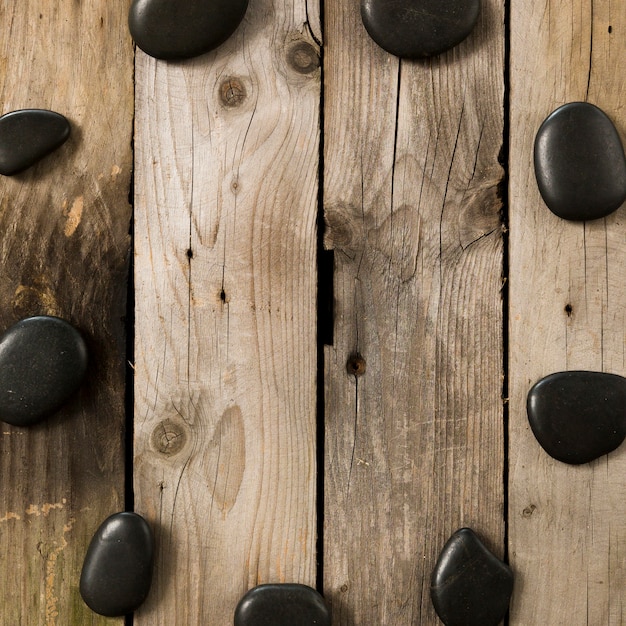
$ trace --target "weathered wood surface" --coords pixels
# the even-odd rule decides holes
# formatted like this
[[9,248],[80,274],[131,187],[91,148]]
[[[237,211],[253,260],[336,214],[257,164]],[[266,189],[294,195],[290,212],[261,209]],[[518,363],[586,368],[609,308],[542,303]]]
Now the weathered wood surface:
[[246,18],[232,38],[215,52],[187,62],[166,63],[136,52],[136,357],[135,484],[136,508],[156,529],[158,549],[157,568],[150,599],[135,615],[135,624],[231,626],[236,603],[248,588],[264,582],[315,582],[316,545],[316,235],[320,84],[319,51],[307,24],[307,6],[303,0],[251,0]]
[[567,101],[588,101],[601,107],[614,120],[623,139],[626,135],[626,73],[622,62],[626,55],[626,11],[608,0],[551,0],[541,5],[526,1],[512,3],[511,42],[510,351],[510,558],[518,580],[511,613],[511,625],[546,624],[623,624],[626,595],[626,571],[622,562],[626,544],[626,502],[624,498],[626,459],[625,447],[584,466],[570,466],[551,459],[534,439],[526,418],[525,401],[530,386],[543,376],[560,370],[583,369],[625,374],[626,290],[623,277],[626,264],[625,212],[623,207],[607,218],[585,223],[564,222],[550,213],[539,196],[532,166],[533,141],[538,127],[548,114]]
[[440,57],[419,62],[401,62],[374,45],[361,25],[358,2],[344,0],[325,4],[325,51],[324,202],[327,225],[326,246],[334,250],[336,268],[334,345],[326,348],[326,456],[324,506],[324,586],[336,625],[422,625],[439,623],[429,599],[430,576],[438,553],[451,533],[463,526],[472,526],[497,555],[504,553],[503,479],[504,446],[502,389],[503,353],[501,288],[503,245],[498,187],[504,177],[498,158],[503,136],[504,27],[502,3],[486,0],[476,31],[461,46]]
[[94,0],[85,2],[30,0],[0,3],[0,114],[22,108],[49,108],[67,116],[72,125],[72,136],[64,146],[28,171],[10,178],[0,176],[0,328],[4,329],[23,317],[42,313],[66,318],[83,332],[91,355],[87,381],[78,395],[59,415],[36,427],[22,429],[2,424],[0,435],[0,537],[2,605],[0,624],[11,626],[21,624],[49,626],[120,623],[97,616],[84,605],[78,591],[79,574],[90,538],[105,517],[124,508],[124,326],[130,214],[128,198],[132,160],[133,74],[133,47],[125,25],[128,4]]

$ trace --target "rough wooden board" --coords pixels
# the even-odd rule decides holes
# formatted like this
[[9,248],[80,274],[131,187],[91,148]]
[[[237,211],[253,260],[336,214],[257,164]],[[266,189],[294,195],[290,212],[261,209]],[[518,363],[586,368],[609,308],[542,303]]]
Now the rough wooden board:
[[[324,197],[327,225],[326,245],[335,250],[335,344],[326,349],[326,437],[324,567],[325,592],[333,607],[333,623],[348,626],[438,624],[429,596],[430,575],[438,553],[451,533],[463,525],[471,526],[500,557],[504,550],[503,486],[502,323],[501,283],[503,251],[497,188],[504,174],[497,160],[503,137],[503,9],[498,2],[486,2],[477,29],[468,41],[444,56],[419,62],[400,62],[377,47],[368,37],[360,22],[358,2],[327,2],[325,13],[325,142]],[[350,358],[358,354],[364,359],[365,374],[353,375],[359,364]]]
[[549,113],[566,102],[586,100],[601,107],[615,122],[622,138],[626,136],[626,113],[623,107],[626,77],[622,61],[626,53],[626,13],[607,0],[576,0],[572,2],[550,0],[542,6],[526,1],[511,4],[511,111],[510,398],[510,556],[517,578],[510,624],[622,624],[626,589],[626,574],[622,560],[626,532],[626,503],[623,496],[626,479],[626,452],[623,448],[585,466],[571,466],[555,461],[542,450],[530,431],[524,405],[529,387],[545,375],[561,370],[584,369],[625,374],[626,289],[623,278],[626,265],[625,208],[604,219],[585,223],[564,222],[550,213],[539,196],[532,166],[533,141],[538,127]]
[[100,618],[86,607],[79,596],[78,582],[85,552],[93,533],[105,517],[124,508],[124,322],[129,245],[131,150],[133,103],[133,49],[126,25],[127,3],[30,0],[0,5],[0,114],[22,108],[49,108],[68,116],[73,127],[69,142],[42,162],[18,176],[0,178],[0,326],[3,330],[21,318],[38,314],[58,315],[74,323],[86,336],[91,358],[87,382],[75,400],[57,416],[34,428],[21,429],[2,424],[0,435],[0,467],[4,485],[0,495],[0,551],[3,561],[1,623],[37,625],[112,624],[121,620]]
[[231,625],[236,604],[248,587],[267,582],[315,583],[316,499],[315,403],[316,349],[316,235],[320,84],[319,53],[307,25],[307,7],[302,0],[252,0],[245,20],[231,39],[213,53],[180,64],[157,61],[137,52],[136,147],[136,414],[135,479],[136,509],[157,527],[158,558],[153,593],[135,617],[137,624]]

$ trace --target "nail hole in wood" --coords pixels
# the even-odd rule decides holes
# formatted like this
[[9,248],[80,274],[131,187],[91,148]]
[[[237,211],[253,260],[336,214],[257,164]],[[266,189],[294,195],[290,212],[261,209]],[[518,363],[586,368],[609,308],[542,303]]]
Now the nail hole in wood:
[[192,259],[194,256],[193,250],[190,248],[188,248],[186,254],[188,259]]
[[564,309],[568,317],[569,317],[572,315],[573,309],[572,305],[568,303],[568,304],[565,305]]
[[348,374],[357,377],[361,376],[365,373],[366,369],[366,361],[360,354],[356,353],[349,357],[346,367]]

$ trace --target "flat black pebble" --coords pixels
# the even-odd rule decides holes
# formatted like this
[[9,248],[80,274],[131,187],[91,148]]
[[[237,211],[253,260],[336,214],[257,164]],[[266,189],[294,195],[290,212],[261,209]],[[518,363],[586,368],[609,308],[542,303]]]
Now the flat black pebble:
[[507,612],[513,588],[513,575],[510,567],[498,559],[486,548],[470,528],[462,528],[454,533],[445,545],[437,561],[431,580],[431,598],[437,614],[446,626],[496,626],[503,618]]
[[121,512],[108,517],[97,530],[90,544],[85,557],[80,580],[80,592],[84,601],[94,612],[106,616],[121,616],[131,613],[143,603],[149,593],[152,577],[154,554],[154,543],[151,529],[143,517],[131,512]]
[[266,584],[257,586],[246,593],[236,607],[234,622],[234,626],[330,626],[330,616],[323,598],[317,591],[306,585],[287,583],[289,584]]
[[61,408],[78,389],[84,378],[87,367],[87,349],[81,334],[71,324],[57,317],[38,316],[23,319],[8,329],[0,338],[0,420],[18,426],[27,426],[37,423]]
[[457,45],[471,33],[477,21],[480,10],[480,0],[361,0],[361,14],[363,23],[371,38],[385,50],[397,56],[407,58],[419,58],[439,54]]
[[29,167],[62,145],[68,138],[70,134],[70,125],[67,119],[62,115],[48,110],[32,109],[25,109],[8,113],[0,117],[0,174],[7,176],[15,174]]
[[626,199],[626,159],[619,135],[614,125],[602,110],[592,104],[581,102],[574,102],[559,107],[543,122],[536,136],[534,150],[534,165],[538,187],[545,203],[554,214],[568,220],[590,220],[607,216],[618,208]]
[[551,374],[537,382],[528,393],[527,402],[528,417],[533,433],[546,452],[555,459],[570,464],[582,464],[598,458],[616,449],[626,437],[626,378],[613,374],[584,371],[571,371]]
[[248,0],[133,0],[129,14],[129,26],[131,34],[137,45],[149,55],[159,59],[185,59],[198,56],[216,48],[231,36],[243,19],[248,5]]

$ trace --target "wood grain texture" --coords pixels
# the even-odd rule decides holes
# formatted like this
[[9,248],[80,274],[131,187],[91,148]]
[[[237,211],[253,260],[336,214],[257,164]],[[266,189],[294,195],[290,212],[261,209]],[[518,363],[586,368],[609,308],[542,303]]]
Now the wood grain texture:
[[503,484],[502,325],[501,281],[503,245],[498,188],[504,174],[498,160],[503,134],[503,8],[498,2],[485,2],[478,27],[466,42],[441,57],[415,62],[400,61],[375,46],[361,25],[358,3],[345,0],[325,5],[325,110],[324,201],[327,226],[326,245],[335,252],[335,344],[326,349],[326,436],[324,562],[325,594],[332,604],[333,624],[348,626],[438,624],[429,593],[431,571],[448,535],[463,526],[471,526],[500,557],[504,550]]
[[0,495],[0,552],[3,559],[1,624],[58,625],[121,623],[95,615],[83,604],[77,587],[87,545],[103,518],[124,508],[124,322],[129,249],[131,149],[133,106],[133,50],[126,26],[127,2],[111,3],[104,0],[72,1],[27,0],[19,3],[3,2],[0,6],[0,114],[23,108],[49,108],[65,115],[73,125],[70,140],[60,149],[20,175],[0,178],[0,326],[3,330],[23,317],[42,314],[61,316],[81,329],[89,348],[90,364],[86,384],[63,411],[42,424],[25,430],[2,424],[0,431],[0,464],[3,486]]
[[157,566],[152,595],[135,617],[136,625],[163,624],[231,626],[236,603],[249,587],[266,582],[297,582],[314,584],[316,527],[315,381],[316,375],[316,235],[320,83],[319,52],[307,23],[307,5],[301,0],[251,0],[245,20],[230,40],[213,53],[182,63],[164,63],[137,52],[136,133],[136,423],[135,472],[136,509],[157,528]]
[[626,112],[623,106],[626,78],[622,62],[626,53],[626,13],[608,0],[549,1],[540,6],[526,1],[511,4],[511,85],[510,312],[510,555],[517,579],[510,624],[622,624],[626,591],[626,572],[623,565],[626,533],[626,503],[623,497],[626,472],[626,452],[623,448],[584,466],[568,466],[549,457],[534,439],[526,417],[525,404],[528,389],[540,378],[552,372],[581,369],[625,374],[626,291],[623,278],[626,265],[625,211],[623,207],[605,219],[582,223],[566,222],[554,216],[541,200],[534,177],[532,155],[535,133],[546,116],[565,102],[588,101],[601,107],[615,123],[622,138],[626,137]]

